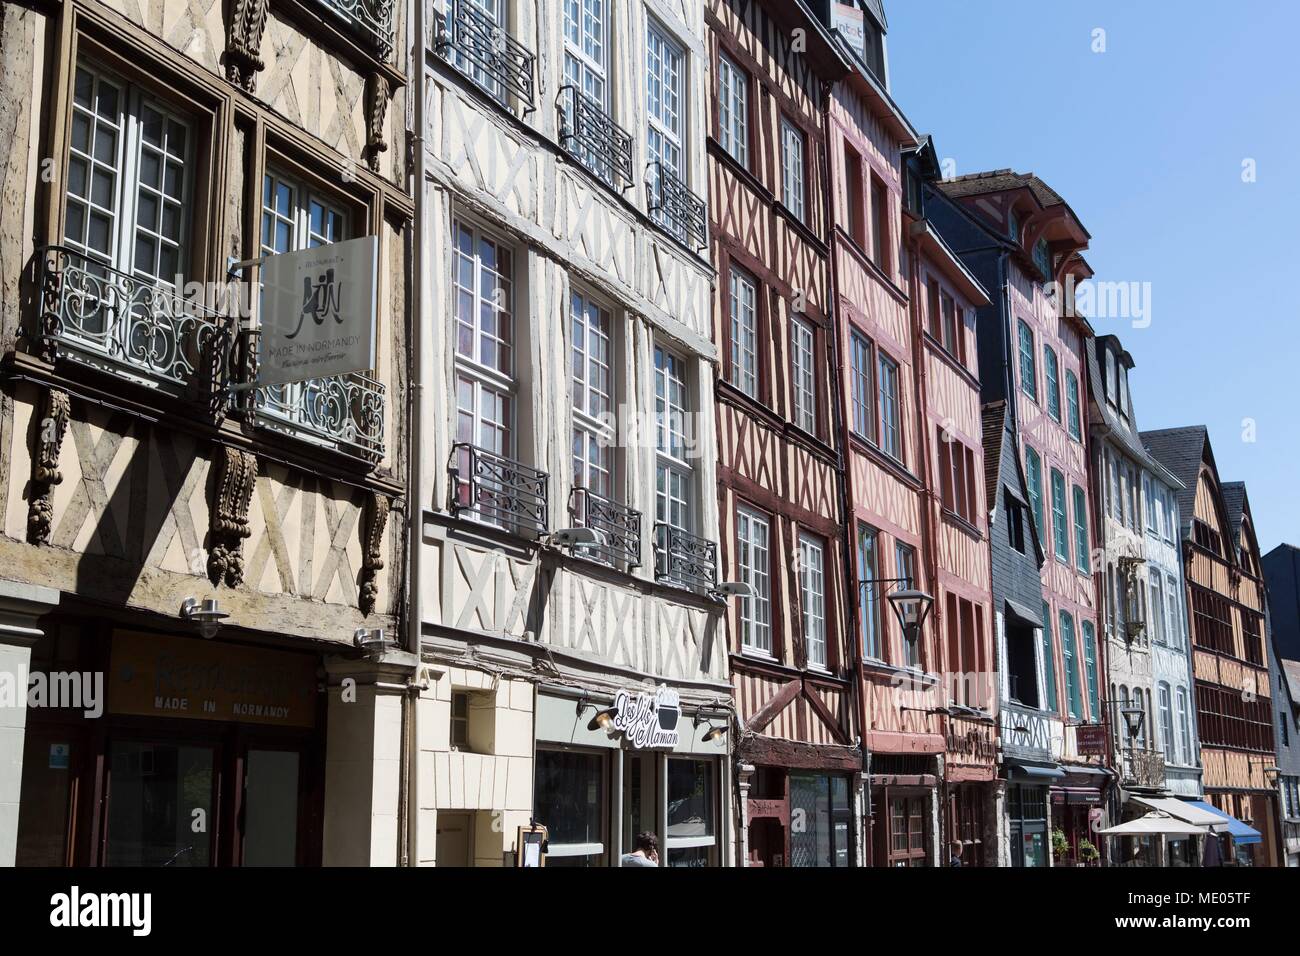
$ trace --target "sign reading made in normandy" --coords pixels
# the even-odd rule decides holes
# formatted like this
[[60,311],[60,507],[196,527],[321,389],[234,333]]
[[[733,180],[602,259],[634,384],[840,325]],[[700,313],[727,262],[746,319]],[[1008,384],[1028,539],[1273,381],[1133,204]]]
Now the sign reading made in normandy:
[[378,239],[373,236],[265,257],[261,266],[262,293],[259,336],[258,385],[279,385],[373,369],[375,365],[375,342]]
[[170,636],[118,630],[113,636],[108,683],[108,711],[115,714],[196,719],[310,728],[316,723],[317,693],[316,658],[304,654]]

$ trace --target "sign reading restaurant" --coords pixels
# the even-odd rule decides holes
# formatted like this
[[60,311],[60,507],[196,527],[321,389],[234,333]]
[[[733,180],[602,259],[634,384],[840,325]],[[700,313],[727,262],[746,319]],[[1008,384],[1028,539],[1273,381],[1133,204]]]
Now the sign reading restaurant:
[[378,238],[371,236],[265,257],[261,265],[262,290],[257,385],[280,385],[374,369],[375,343]]
[[316,721],[317,695],[316,659],[309,655],[276,650],[117,630],[113,636],[108,685],[108,711],[114,714],[198,719],[312,728]]
[[679,740],[678,724],[681,712],[679,694],[665,685],[661,685],[655,693],[642,692],[632,693],[622,689],[617,693],[614,704],[613,728],[622,732],[629,745],[637,749],[675,748]]

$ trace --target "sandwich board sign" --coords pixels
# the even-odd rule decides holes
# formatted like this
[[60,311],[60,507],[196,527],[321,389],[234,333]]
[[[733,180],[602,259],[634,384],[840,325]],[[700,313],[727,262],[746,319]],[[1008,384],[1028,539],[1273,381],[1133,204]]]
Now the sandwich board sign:
[[266,257],[261,263],[262,290],[257,385],[281,385],[375,368],[375,342],[378,254],[378,238],[371,236]]

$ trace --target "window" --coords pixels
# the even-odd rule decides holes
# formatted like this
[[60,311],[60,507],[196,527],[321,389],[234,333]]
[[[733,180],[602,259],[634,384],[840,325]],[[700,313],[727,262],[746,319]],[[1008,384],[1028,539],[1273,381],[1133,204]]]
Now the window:
[[1069,537],[1065,481],[1061,472],[1055,469],[1050,470],[1052,505],[1052,524],[1054,551],[1056,558],[1063,562],[1069,563]]
[[887,866],[922,867],[928,865],[928,852],[927,799],[919,796],[898,796],[889,800],[889,818]]
[[1050,346],[1044,346],[1044,353],[1046,388],[1047,390],[1046,399],[1048,413],[1057,423],[1061,421],[1059,369],[1057,354]]
[[718,797],[715,779],[716,761],[669,757],[667,761],[667,797],[666,866],[671,867],[705,867],[717,865],[717,805]]
[[719,140],[724,150],[743,166],[748,168],[748,75],[727,56],[720,52],[718,70],[718,108]]
[[1159,644],[1168,644],[1167,633],[1165,627],[1165,604],[1163,593],[1162,579],[1158,572],[1153,571],[1150,577],[1149,585],[1150,589],[1150,613],[1149,618],[1151,639]]
[[547,865],[598,866],[605,862],[605,804],[606,776],[604,755],[599,753],[551,750],[538,747],[535,758],[534,793],[534,818],[546,823],[549,843]]
[[816,410],[814,368],[814,334],[811,326],[805,321],[792,317],[790,321],[791,327],[791,361],[794,419],[795,424],[809,434],[816,434]]
[[1029,708],[1038,709],[1040,704],[1039,685],[1039,658],[1037,630],[1029,626],[1019,618],[1008,615],[1004,619],[1004,640],[1006,656],[1007,688],[1009,699]]
[[[192,188],[193,133],[188,121],[145,93],[80,64],[75,71],[69,152],[64,243],[90,259],[120,272],[173,287],[187,266],[187,214]],[[119,314],[119,322],[129,321],[127,309],[105,309],[99,321],[104,322],[110,312]]]
[[453,288],[456,329],[455,361],[456,375],[457,440],[475,445],[493,454],[508,458],[513,457],[513,418],[516,383],[513,377],[514,314],[513,251],[471,224],[458,221],[453,223]]
[[1053,280],[1052,265],[1052,256],[1049,245],[1046,239],[1039,239],[1036,243],[1033,250],[1033,262],[1040,272],[1045,283]]
[[1026,480],[1028,487],[1029,500],[1038,536],[1041,542],[1045,539],[1044,508],[1043,497],[1041,460],[1038,454],[1033,448],[1026,446],[1025,451],[1025,464]]
[[849,797],[849,785],[846,777],[792,772],[789,776],[790,807],[793,819],[803,819],[804,825],[790,832],[790,866],[795,867],[849,867],[852,849],[851,828],[853,809]]
[[899,381],[899,366],[882,352],[878,352],[878,367],[877,372],[879,416],[879,446],[882,452],[902,462],[901,436],[900,432],[901,420]]
[[1094,624],[1089,620],[1084,620],[1081,625],[1083,637],[1085,673],[1091,718],[1095,721],[1100,720],[1101,710],[1100,706],[1097,646]]
[[1020,376],[1020,384],[1022,392],[1031,399],[1037,401],[1036,365],[1034,337],[1031,329],[1022,319],[1018,321]]
[[1118,402],[1121,415],[1127,419],[1130,405],[1129,400],[1128,371],[1127,366],[1121,364],[1119,368],[1119,375]]
[[675,355],[656,345],[655,355],[656,433],[657,439],[656,520],[687,533],[692,532],[692,469],[688,459],[687,425],[689,412],[686,381],[685,362]]
[[1110,498],[1108,504],[1108,512],[1113,515],[1114,520],[1119,523],[1123,523],[1123,492],[1121,482],[1121,475],[1118,464],[1117,459],[1107,453],[1110,481]]
[[873,372],[872,347],[869,341],[855,330],[851,335],[852,359],[852,398],[853,414],[852,427],[856,434],[872,442],[876,441],[876,422],[873,401]]
[[962,336],[964,324],[961,320],[959,310],[954,299],[943,292],[940,297],[940,304],[942,316],[942,343],[945,350],[959,361],[964,361],[964,352]]
[[563,18],[564,42],[564,82],[574,86],[607,111],[609,107],[607,79],[608,22],[609,6],[608,0],[565,0]]
[[1076,485],[1073,489],[1073,504],[1074,508],[1073,517],[1074,526],[1076,567],[1081,573],[1090,574],[1090,545],[1087,524],[1087,513],[1085,492],[1081,487]]
[[927,307],[930,333],[935,340],[941,342],[943,341],[943,328],[942,299],[945,294],[941,293],[939,282],[934,279],[930,279],[927,289]]
[[730,383],[751,397],[758,398],[757,331],[756,302],[757,298],[756,285],[752,276],[733,265],[730,272],[731,364]]
[[782,201],[786,208],[801,222],[806,222],[805,147],[804,134],[789,120],[782,118],[781,125],[782,171]]
[[[911,547],[901,542],[896,542],[896,577],[900,579],[899,588],[909,589],[917,586],[916,571],[916,551]],[[923,668],[921,649],[924,635],[918,634],[915,644],[910,642],[900,633],[900,639],[902,643],[907,667]]]
[[824,573],[824,545],[822,541],[802,532],[799,537],[800,579],[800,592],[803,632],[809,667],[827,668],[826,619]]
[[572,291],[570,297],[570,313],[573,402],[572,417],[574,484],[605,498],[614,498],[614,450],[617,441],[613,395],[611,343],[611,318],[609,312],[580,292]]
[[1062,660],[1065,678],[1066,694],[1070,718],[1082,718],[1082,703],[1077,668],[1077,655],[1073,617],[1068,611],[1062,610],[1059,617],[1062,645]]
[[1077,377],[1073,371],[1067,370],[1065,374],[1068,428],[1070,436],[1077,441],[1081,441],[1081,417],[1079,387]]
[[1224,556],[1221,538],[1218,532],[1199,519],[1193,518],[1192,522],[1193,536],[1195,543],[1202,548],[1220,557]]
[[860,623],[863,658],[879,661],[884,659],[881,637],[880,604],[879,584],[874,583],[879,576],[878,559],[878,535],[875,529],[859,524],[857,538],[857,550],[859,581]]
[[681,47],[651,19],[647,31],[647,142],[650,162],[658,162],[680,178],[685,168],[683,153],[683,98],[685,57]]
[[944,507],[972,524],[977,521],[977,489],[975,477],[975,453],[963,444],[950,436],[946,438],[943,427],[939,425],[937,443],[942,502]]
[[1047,710],[1051,713],[1058,712],[1058,702],[1055,666],[1054,641],[1052,630],[1052,619],[1050,605],[1044,600],[1043,605],[1043,627],[1042,631],[1044,680],[1046,689]]
[[450,733],[450,741],[451,749],[459,751],[468,750],[470,738],[469,731],[469,694],[465,692],[453,692],[451,704]]
[[1166,586],[1167,614],[1166,619],[1170,645],[1181,651],[1185,646],[1185,637],[1183,626],[1178,581],[1173,575],[1167,577]]
[[1107,350],[1105,356],[1105,393],[1107,401],[1112,405],[1118,405],[1117,361],[1114,352]]
[[1160,535],[1165,525],[1165,492],[1158,484],[1152,481],[1151,486],[1152,491],[1151,502],[1148,508],[1148,530],[1153,534]]
[[739,621],[742,649],[767,654],[773,653],[771,626],[770,587],[769,523],[767,518],[747,508],[737,510],[737,561],[741,580],[752,587],[755,596],[741,599]]
[[1170,685],[1162,681],[1158,687],[1158,706],[1164,758],[1167,763],[1173,763],[1176,758],[1172,703]]
[[1235,657],[1235,646],[1231,608],[1226,598],[1195,584],[1191,584],[1191,600],[1192,636],[1196,646]]
[[1194,760],[1192,745],[1187,690],[1183,687],[1179,687],[1176,694],[1177,716],[1178,721],[1181,761],[1185,764],[1192,764]]
[[890,240],[889,194],[884,182],[872,177],[872,213],[873,217],[872,244],[872,259],[879,268],[888,275],[890,266],[887,256]]
[[1016,551],[1022,554],[1027,553],[1027,544],[1025,534],[1024,509],[1008,490],[1004,494],[1004,510],[1007,516],[1008,533],[1010,546]]
[[865,249],[867,241],[865,219],[862,162],[858,152],[845,141],[844,148],[844,157],[847,211],[846,220],[850,237],[859,247]]

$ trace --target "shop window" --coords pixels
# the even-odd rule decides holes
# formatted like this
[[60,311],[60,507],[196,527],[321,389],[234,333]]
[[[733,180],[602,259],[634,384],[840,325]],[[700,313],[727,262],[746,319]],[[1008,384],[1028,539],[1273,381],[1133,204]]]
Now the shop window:
[[718,848],[715,767],[715,761],[669,758],[667,762],[667,796],[666,865],[670,867],[706,867],[718,865]]
[[598,753],[538,749],[535,759],[534,819],[548,828],[548,849],[547,866],[599,866],[605,863],[606,821],[605,817],[606,799],[605,756]]
[[847,867],[851,865],[851,813],[848,782],[844,777],[791,773],[789,782],[790,794],[790,866],[795,867]]
[[107,866],[155,866],[202,867],[212,864],[211,827],[201,834],[190,830],[197,810],[207,821],[212,822],[215,749],[209,746],[117,740],[111,744],[109,769],[112,798],[109,810]]
[[887,835],[887,865],[895,867],[921,867],[930,865],[927,849],[928,841],[927,797],[923,795],[910,796],[892,796],[888,798]]

